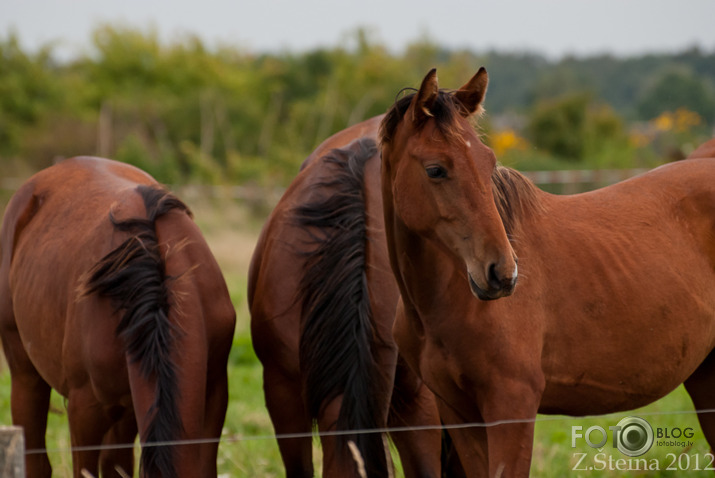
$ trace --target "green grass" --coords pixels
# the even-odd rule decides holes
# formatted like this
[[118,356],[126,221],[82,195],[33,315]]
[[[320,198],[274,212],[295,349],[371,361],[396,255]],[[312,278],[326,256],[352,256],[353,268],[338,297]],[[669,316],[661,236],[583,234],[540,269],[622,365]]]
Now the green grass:
[[[660,401],[637,411],[596,418],[585,418],[540,416],[537,420],[531,473],[536,477],[580,476],[585,477],[618,476],[681,476],[685,471],[663,471],[673,460],[676,467],[682,453],[681,466],[686,464],[685,455],[689,457],[689,475],[713,476],[713,472],[693,471],[695,456],[699,457],[699,465],[703,467],[708,447],[694,414],[669,414],[669,412],[692,411],[690,399],[681,387]],[[228,367],[230,390],[230,399],[218,459],[219,474],[228,477],[284,477],[283,468],[275,439],[271,438],[274,432],[264,402],[262,388],[262,369],[253,352],[250,341],[249,317],[246,300],[247,267],[261,223],[237,205],[195,199],[190,204],[224,272],[237,313],[237,325]],[[643,457],[651,463],[655,459],[661,471],[621,471],[609,469],[608,457],[612,456],[614,469],[619,464],[615,460],[627,458],[611,447],[610,440],[602,451],[591,449],[582,438],[573,449],[571,445],[572,426],[581,426],[583,431],[596,424],[607,430],[622,418],[636,414],[649,421],[653,428],[693,428],[693,448],[654,445]],[[55,477],[71,477],[71,462],[69,436],[64,399],[53,393],[47,438]],[[10,379],[6,366],[0,368],[0,424],[10,424]],[[317,439],[313,439],[316,474],[320,476],[321,458]],[[586,454],[579,467],[607,468],[602,470],[574,470],[581,454]],[[399,463],[397,476],[401,476]]]
[[[537,477],[580,476],[585,477],[626,476],[638,477],[679,476],[683,471],[663,471],[670,464],[678,465],[677,458],[682,454],[690,456],[689,475],[713,476],[713,472],[695,471],[695,456],[699,457],[701,469],[705,463],[708,447],[694,414],[669,414],[665,413],[692,410],[690,399],[681,387],[660,401],[637,411],[601,417],[588,417],[539,416],[536,427],[531,475]],[[279,477],[284,475],[276,441],[272,439],[273,429],[263,402],[262,385],[262,369],[256,361],[236,358],[233,351],[229,368],[230,398],[218,460],[219,474],[232,477]],[[616,460],[629,458],[612,448],[609,427],[617,424],[620,418],[635,415],[645,418],[653,428],[684,429],[692,428],[694,446],[690,448],[675,446],[657,446],[658,440],[643,457],[651,464],[655,459],[661,471],[618,471]],[[48,450],[55,477],[71,477],[71,462],[69,436],[63,398],[53,393],[48,430]],[[582,433],[595,424],[609,432],[609,441],[601,451],[590,448],[583,439],[578,440],[575,448],[571,447],[571,426],[581,426]],[[10,423],[9,396],[10,384],[8,371],[4,370],[0,374],[0,389],[5,391],[0,400],[0,423]],[[317,440],[314,440],[314,457],[319,477],[320,456]],[[594,431],[593,441],[601,437]],[[597,469],[583,471],[588,465]],[[582,462],[578,463],[582,453],[586,455]],[[609,455],[614,462],[612,467],[608,462]],[[681,458],[681,466],[686,464],[685,458]],[[237,335],[237,340],[244,341]]]
[[[700,468],[704,467],[709,448],[700,428],[689,397],[682,386],[666,397],[646,407],[629,412],[597,417],[578,417],[540,416],[536,426],[531,476],[578,476],[589,477],[612,476],[676,476],[684,473],[713,475],[712,471],[708,472],[695,470],[695,456],[699,460]],[[639,458],[646,459],[649,466],[658,466],[658,470],[643,470],[643,463],[625,456],[612,446],[613,437],[609,427],[614,426],[624,417],[638,416],[648,421],[656,434],[660,430],[678,433],[675,429],[692,431],[692,438],[682,438],[677,441],[693,441],[693,446],[681,446],[659,443],[663,440],[656,438],[652,448]],[[572,448],[572,426],[580,426],[582,435],[592,426],[600,426],[608,433],[608,442],[600,449],[592,449],[583,438],[577,438],[576,446]],[[690,464],[686,466],[686,457],[680,459],[681,464],[678,470],[678,458],[681,454],[690,456]],[[597,431],[593,431],[592,442],[598,442],[602,435]],[[672,464],[677,470],[666,470]]]

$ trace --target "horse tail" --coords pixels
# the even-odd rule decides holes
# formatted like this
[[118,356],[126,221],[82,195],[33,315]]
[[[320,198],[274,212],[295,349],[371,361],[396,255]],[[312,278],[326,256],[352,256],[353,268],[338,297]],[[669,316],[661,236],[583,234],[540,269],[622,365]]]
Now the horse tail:
[[[298,224],[309,230],[316,248],[307,254],[307,266],[299,287],[302,304],[302,327],[299,350],[300,367],[303,374],[303,393],[310,417],[317,419],[325,406],[338,397],[343,397],[336,425],[338,431],[374,429],[381,426],[379,395],[385,395],[377,388],[381,382],[377,377],[380,372],[374,356],[376,335],[373,329],[371,306],[366,275],[367,257],[367,234],[364,183],[365,164],[377,151],[376,143],[370,139],[362,139],[343,149],[334,149],[321,160],[334,170],[316,187],[331,193],[295,209]],[[387,475],[387,462],[381,434],[376,433],[341,435],[337,437],[338,449],[348,451],[348,441],[353,441],[361,454],[369,475]]]
[[[161,187],[140,185],[136,189],[143,201],[146,209],[146,217],[117,220],[111,212],[110,219],[116,230],[128,232],[132,235],[97,263],[90,272],[84,286],[83,294],[97,293],[112,300],[115,308],[123,313],[115,332],[125,345],[129,364],[136,364],[143,379],[154,386],[154,400],[146,416],[147,422],[142,438],[145,444],[171,442],[179,437],[183,429],[177,402],[178,396],[177,371],[172,356],[175,340],[181,332],[169,320],[170,296],[170,278],[165,275],[165,266],[158,242],[155,224],[158,218],[173,209],[179,209],[190,213],[186,205]],[[147,476],[176,476],[173,448],[167,446],[142,447],[141,466]]]

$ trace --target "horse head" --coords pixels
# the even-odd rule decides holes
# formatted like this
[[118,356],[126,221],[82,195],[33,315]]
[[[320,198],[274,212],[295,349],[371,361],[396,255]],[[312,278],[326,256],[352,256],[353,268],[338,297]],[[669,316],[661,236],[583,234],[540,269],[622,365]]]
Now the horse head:
[[384,118],[381,128],[383,167],[383,193],[386,200],[385,208],[410,231],[431,241],[464,264],[471,291],[480,299],[486,300],[509,296],[514,290],[517,278],[516,258],[508,238],[492,194],[492,175],[496,166],[496,158],[492,150],[481,142],[470,120],[481,108],[488,84],[488,75],[483,67],[466,84],[456,91],[439,90],[435,69],[427,74],[418,91],[399,99]]

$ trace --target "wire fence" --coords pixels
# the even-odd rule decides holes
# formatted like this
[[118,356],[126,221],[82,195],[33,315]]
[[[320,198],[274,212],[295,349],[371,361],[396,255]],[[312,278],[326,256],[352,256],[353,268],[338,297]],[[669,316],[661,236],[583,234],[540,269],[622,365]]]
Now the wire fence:
[[[188,446],[215,443],[234,443],[246,441],[251,441],[313,438],[362,435],[369,434],[392,434],[408,432],[431,431],[444,431],[474,428],[490,428],[504,425],[517,424],[534,424],[542,422],[571,422],[601,419],[624,414],[622,412],[602,415],[573,416],[553,415],[539,415],[533,418],[517,419],[505,419],[488,422],[475,422],[455,424],[385,427],[381,428],[325,431],[313,431],[297,433],[245,435],[241,434],[224,435],[218,438],[195,439],[142,443],[141,447]],[[77,446],[68,448],[46,449],[26,449],[24,454],[59,453],[127,449],[135,447],[137,443],[131,443],[89,446]],[[715,413],[715,408],[695,410],[655,411],[640,411],[636,413],[640,417],[668,416],[683,415],[706,414]]]

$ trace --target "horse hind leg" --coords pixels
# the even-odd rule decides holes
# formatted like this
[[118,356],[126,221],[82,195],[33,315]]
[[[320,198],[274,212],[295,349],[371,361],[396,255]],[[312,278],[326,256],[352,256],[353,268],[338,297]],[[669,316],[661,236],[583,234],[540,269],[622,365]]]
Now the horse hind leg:
[[122,409],[120,412],[121,415],[105,435],[103,443],[106,447],[101,451],[99,460],[101,473],[101,476],[105,478],[123,478],[127,476],[133,476],[134,470],[134,451],[133,446],[137,433],[137,427],[135,417],[132,409]]
[[[341,477],[341,478],[365,476],[358,471],[365,468],[365,457],[362,456],[357,448],[350,449],[349,445],[344,445],[345,440],[331,433],[339,431],[336,427],[342,404],[342,395],[326,404],[317,420],[318,428],[322,435],[320,439],[323,453],[323,478]],[[372,475],[366,472],[367,476]]]
[[711,411],[715,409],[715,351],[711,351],[709,355],[705,360],[685,382],[684,385],[692,400],[696,410],[709,410],[709,412],[702,413],[698,413],[698,418],[704,434],[710,446],[711,450],[715,450],[715,414]]
[[[391,437],[399,453],[406,478],[424,478],[431,477],[436,478],[440,476],[440,451],[441,433],[439,428],[440,420],[435,397],[422,381],[412,372],[400,356],[397,365],[394,386],[388,420],[388,427],[393,428],[404,428],[408,430],[391,433]],[[423,427],[432,425],[434,429],[416,430],[409,430],[410,427]]]
[[272,422],[277,435],[294,434],[305,434],[305,436],[293,438],[278,438],[278,445],[285,468],[287,478],[307,478],[313,476],[312,452],[312,439],[310,435],[312,424],[301,398],[302,394],[300,381],[289,378],[279,369],[269,364],[264,364],[264,389],[267,408]]
[[[100,458],[105,437],[114,425],[115,421],[108,416],[103,406],[97,401],[89,384],[85,387],[70,390],[68,401],[68,417],[72,447],[73,469],[75,478],[85,477],[87,472],[93,476],[98,476]],[[120,432],[118,427],[114,432]]]
[[51,465],[47,454],[45,437],[47,424],[47,418],[51,393],[51,388],[38,373],[25,351],[16,329],[9,330],[5,329],[2,334],[2,344],[11,374],[11,409],[13,424],[23,427],[25,438],[25,449],[33,452],[26,455],[26,472],[28,477],[50,477],[52,473]]

